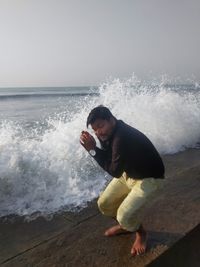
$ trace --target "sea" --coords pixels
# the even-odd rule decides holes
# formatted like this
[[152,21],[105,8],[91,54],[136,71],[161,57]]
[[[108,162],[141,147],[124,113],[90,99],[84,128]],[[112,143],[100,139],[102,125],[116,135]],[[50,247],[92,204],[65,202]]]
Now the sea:
[[133,75],[131,78],[122,80],[117,78],[106,81],[98,86],[90,87],[74,87],[0,88],[0,217],[5,218],[14,215],[23,216],[31,221],[41,215],[50,220],[54,214],[65,211],[75,211],[86,207],[90,201],[97,197],[111,177],[101,169],[92,157],[84,150],[79,141],[81,130],[87,130],[93,134],[92,130],[86,128],[86,119],[91,109],[100,104],[107,106],[118,119],[120,119],[143,132],[150,139],[161,154],[173,154],[191,148],[200,148],[200,87],[198,83],[182,84],[159,81],[142,81]]

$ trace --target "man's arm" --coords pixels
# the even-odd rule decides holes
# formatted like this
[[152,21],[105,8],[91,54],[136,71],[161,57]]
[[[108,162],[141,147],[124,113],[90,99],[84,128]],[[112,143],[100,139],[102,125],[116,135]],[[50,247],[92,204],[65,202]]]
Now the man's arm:
[[113,141],[112,148],[112,152],[111,156],[107,151],[102,150],[97,147],[95,148],[96,154],[94,157],[94,158],[102,168],[106,171],[112,176],[116,177],[117,178],[121,177],[122,174],[124,170],[123,147],[119,138],[115,138]]
[[92,135],[85,131],[83,131],[80,138],[80,142],[83,147],[89,152],[91,150],[95,150],[96,152],[96,156],[95,154],[94,158],[100,166],[112,176],[116,177],[117,178],[121,177],[122,174],[124,170],[124,158],[123,154],[124,149],[122,145],[121,139],[119,137],[115,137],[112,144],[112,151],[111,156],[108,151],[99,149],[96,145],[95,139],[94,139]]

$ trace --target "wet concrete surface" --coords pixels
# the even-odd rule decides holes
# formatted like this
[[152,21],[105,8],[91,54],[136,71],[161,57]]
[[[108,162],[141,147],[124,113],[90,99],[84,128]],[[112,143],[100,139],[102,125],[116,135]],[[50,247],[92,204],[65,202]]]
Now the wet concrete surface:
[[[186,237],[189,232],[199,224],[200,220],[200,150],[192,149],[175,155],[169,155],[163,157],[166,167],[166,174],[165,185],[158,195],[156,199],[147,205],[143,211],[143,222],[145,227],[148,231],[149,238],[147,251],[144,255],[132,257],[130,251],[134,238],[134,234],[126,234],[113,237],[107,237],[103,236],[105,229],[115,224],[113,219],[100,214],[97,208],[96,200],[90,203],[88,207],[80,212],[73,213],[69,212],[55,215],[52,220],[47,221],[42,217],[30,222],[25,222],[22,217],[12,217],[6,220],[1,217],[0,224],[0,262],[1,266],[8,267],[38,266],[42,267],[65,266],[73,267],[92,266],[113,266],[126,267],[130,266],[135,267],[146,266],[151,263],[152,264],[168,253],[175,245]],[[191,257],[189,260],[192,266],[193,254],[188,253]],[[182,249],[177,248],[178,251]]]

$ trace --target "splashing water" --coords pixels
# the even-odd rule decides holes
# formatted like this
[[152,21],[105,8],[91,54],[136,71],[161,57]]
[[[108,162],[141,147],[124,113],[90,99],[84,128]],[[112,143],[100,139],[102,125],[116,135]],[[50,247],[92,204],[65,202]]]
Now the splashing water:
[[61,210],[71,210],[77,207],[81,208],[86,206],[87,202],[95,198],[103,188],[109,177],[88,154],[79,143],[80,132],[85,128],[86,118],[91,109],[100,104],[109,107],[114,115],[146,134],[154,144],[160,153],[164,154],[175,153],[190,147],[196,147],[200,139],[200,94],[199,87],[195,85],[194,88],[170,86],[166,86],[162,81],[158,83],[154,81],[150,83],[140,81],[134,75],[129,79],[124,81],[116,79],[103,84],[99,87],[99,96],[89,96],[76,100],[74,112],[56,114],[56,117],[46,119],[45,126],[41,131],[40,126],[27,129],[20,124],[16,122],[2,120],[0,127],[0,216],[5,216],[11,214],[26,215],[30,220],[40,215],[47,216]]

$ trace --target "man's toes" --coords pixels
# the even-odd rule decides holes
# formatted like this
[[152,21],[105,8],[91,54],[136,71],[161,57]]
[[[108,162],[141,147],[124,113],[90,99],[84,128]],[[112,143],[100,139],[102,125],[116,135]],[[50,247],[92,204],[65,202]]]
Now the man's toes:
[[104,233],[105,236],[108,236],[109,234],[108,230],[107,229]]
[[137,253],[137,252],[135,248],[133,248],[131,249],[131,253],[134,257]]
[[142,248],[137,248],[139,249],[133,248],[131,251],[131,253],[133,256],[138,255],[140,255],[144,253],[146,251]]
[[140,254],[144,254],[145,252],[145,248],[143,247],[141,248],[140,249]]
[[144,253],[143,247],[142,249],[141,247],[139,251],[140,255]]
[[105,230],[104,236],[112,236],[113,234],[113,232],[109,230],[107,230],[106,232]]

